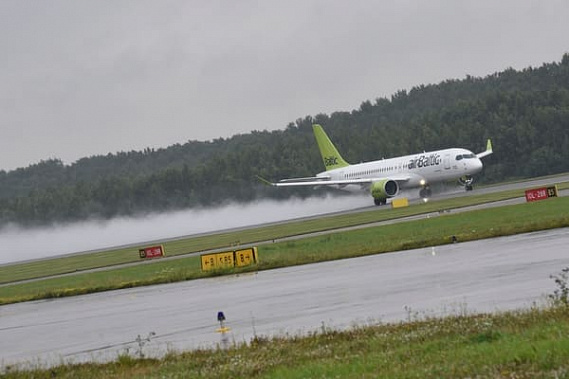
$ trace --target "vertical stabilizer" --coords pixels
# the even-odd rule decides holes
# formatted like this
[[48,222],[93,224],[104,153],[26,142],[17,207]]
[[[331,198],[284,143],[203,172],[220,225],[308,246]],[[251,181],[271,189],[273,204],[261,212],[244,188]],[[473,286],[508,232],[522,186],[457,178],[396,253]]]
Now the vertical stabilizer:
[[314,123],[313,130],[326,170],[330,170],[345,167],[349,165],[341,156],[320,125]]

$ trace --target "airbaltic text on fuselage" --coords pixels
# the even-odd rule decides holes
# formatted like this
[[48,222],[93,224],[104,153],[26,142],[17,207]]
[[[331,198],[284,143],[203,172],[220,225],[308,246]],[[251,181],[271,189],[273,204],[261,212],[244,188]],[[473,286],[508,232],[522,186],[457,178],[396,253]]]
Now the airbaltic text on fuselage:
[[337,165],[338,164],[337,159],[338,161],[337,157],[331,156],[329,157],[324,157],[324,162],[326,167],[331,166]]
[[440,165],[441,163],[441,158],[439,154],[433,153],[432,154],[426,155],[421,155],[410,160],[408,166],[409,169],[426,167],[431,166]]

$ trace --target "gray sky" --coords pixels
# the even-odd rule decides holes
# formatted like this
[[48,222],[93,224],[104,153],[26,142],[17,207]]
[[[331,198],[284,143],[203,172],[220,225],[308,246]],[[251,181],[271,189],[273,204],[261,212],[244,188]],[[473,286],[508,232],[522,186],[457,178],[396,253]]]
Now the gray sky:
[[480,77],[511,67],[518,69],[559,60],[569,49],[569,2],[565,0],[491,0],[459,1],[455,0],[341,1],[324,0],[250,1],[175,0],[148,1],[4,0],[0,2],[0,169],[9,170],[50,158],[61,158],[66,164],[87,156],[156,147],[194,140],[205,140],[258,130],[282,129],[290,122],[305,116],[356,109],[364,101],[390,95],[398,90],[451,78],[464,78],[466,74]]

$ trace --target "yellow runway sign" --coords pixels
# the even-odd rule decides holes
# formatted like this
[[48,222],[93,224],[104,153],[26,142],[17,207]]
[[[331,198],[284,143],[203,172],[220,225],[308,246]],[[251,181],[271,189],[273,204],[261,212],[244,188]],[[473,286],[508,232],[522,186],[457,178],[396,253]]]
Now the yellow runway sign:
[[251,247],[253,248],[242,249],[234,251],[221,252],[201,255],[201,265],[202,271],[207,271],[216,269],[236,267],[243,267],[256,264],[258,260],[256,247]]
[[398,199],[393,199],[391,202],[392,208],[406,207],[409,205],[408,200],[407,198],[396,198]]

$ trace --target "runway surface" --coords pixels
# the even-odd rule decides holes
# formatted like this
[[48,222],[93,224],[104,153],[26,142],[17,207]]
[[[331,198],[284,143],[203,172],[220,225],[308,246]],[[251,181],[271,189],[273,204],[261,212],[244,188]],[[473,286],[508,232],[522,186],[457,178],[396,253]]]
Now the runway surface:
[[254,274],[221,277],[52,300],[0,306],[0,365],[5,366],[17,363],[54,365],[63,361],[108,360],[129,349],[132,354],[141,349],[135,340],[138,335],[145,338],[151,331],[157,334],[142,348],[145,355],[161,355],[169,349],[178,350],[214,346],[225,341],[217,331],[217,311],[224,311],[232,331],[223,337],[231,343],[249,341],[255,335],[266,336],[307,333],[322,328],[344,328],[357,324],[404,320],[416,313],[430,316],[479,311],[509,310],[542,302],[557,287],[550,277],[569,265],[569,228],[437,247],[265,271]]

